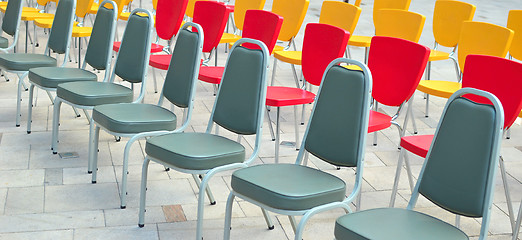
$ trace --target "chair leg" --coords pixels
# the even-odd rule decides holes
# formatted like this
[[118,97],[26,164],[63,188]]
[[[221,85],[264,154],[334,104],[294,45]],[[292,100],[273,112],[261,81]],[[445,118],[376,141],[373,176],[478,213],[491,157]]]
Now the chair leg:
[[276,126],[275,143],[275,163],[279,163],[279,153],[280,135],[280,107],[277,107],[276,116]]
[[140,228],[144,227],[145,207],[146,200],[147,180],[148,167],[150,160],[147,156],[146,156],[143,163],[142,168],[141,188],[140,189],[140,199],[139,220],[138,225]]
[[29,134],[31,133],[32,117],[32,111],[33,101],[34,87],[36,87],[32,84],[31,83],[29,90],[28,108],[28,112],[27,129],[27,134]]
[[299,80],[296,72],[295,65],[293,64],[291,64],[293,74],[295,82],[297,88],[300,88],[299,84]]
[[[208,186],[205,190],[209,199],[211,205],[215,205],[216,203],[216,202],[212,193],[209,187]],[[201,182],[199,178],[194,174],[192,174],[192,176],[198,187],[201,192]]]
[[204,207],[205,193],[208,187],[208,182],[210,178],[213,176],[208,174],[203,177],[203,178],[200,185],[198,196],[198,200],[197,221],[196,238],[197,240],[201,240],[203,239],[202,235],[203,225]]
[[60,115],[60,110],[62,102],[60,98],[56,98],[54,102],[53,109],[53,116],[52,135],[52,143],[51,149],[53,152],[53,154],[57,154],[58,150],[57,148],[58,142],[59,121]]
[[410,191],[413,192],[415,184],[414,183],[413,179],[413,175],[411,171],[411,166],[408,155],[406,153],[404,156],[405,164],[408,176],[408,180],[410,188]]
[[275,77],[276,73],[277,60],[274,56],[274,61],[272,73],[271,86],[275,85],[274,84]]
[[460,230],[460,215],[457,214],[455,217],[455,227],[459,228]]
[[[431,79],[431,61],[428,61],[426,68],[426,75],[425,79],[427,80]],[[425,94],[424,98],[426,99],[425,117],[427,118],[429,115],[429,94]]]
[[512,240],[517,240],[518,238],[520,227],[522,216],[522,200],[520,205],[518,213],[517,218],[515,229],[513,231],[513,236]]
[[96,182],[97,174],[98,148],[99,139],[100,127],[96,126],[92,129],[94,130],[92,137],[92,138],[88,144],[92,144],[92,147],[90,147],[90,152],[93,152],[88,156],[90,157],[89,161],[92,166],[92,183],[95,184]]
[[264,218],[268,228],[268,230],[272,230],[274,229],[274,225],[268,212],[268,211],[262,208],[261,208]]
[[507,177],[503,158],[501,155],[499,160],[501,175],[503,183],[505,194],[508,209],[508,213],[512,230],[513,231],[514,231],[516,227],[515,225],[514,212],[511,200],[511,193],[510,195],[509,187],[507,181]]
[[398,161],[396,171],[394,182],[392,189],[391,197],[389,207],[394,207],[395,202],[397,193],[398,191],[398,185],[401,173],[403,159],[405,154],[405,150],[403,147],[400,152]]
[[369,47],[365,47],[365,57],[364,62],[367,66],[368,63],[369,53]]
[[234,192],[231,192],[228,197],[226,205],[225,221],[224,230],[224,240],[229,240],[230,238],[231,223],[232,211],[233,203],[235,196],[233,193]]
[[86,109],[83,109],[83,111],[88,121],[88,124],[91,124],[91,118],[89,114]]
[[152,72],[154,85],[154,89],[155,93],[159,92],[157,90],[157,85],[156,74],[155,69],[156,68],[152,67]]
[[297,105],[294,105],[294,116],[295,124],[294,122],[295,128],[295,146],[296,150],[299,150],[300,147],[299,142],[299,126],[297,116]]
[[268,119],[268,124],[271,136],[272,141],[276,141],[275,140],[274,132],[271,119],[269,114],[268,107],[267,105],[265,109],[266,111],[266,115]]
[[414,128],[414,134],[417,134],[418,132],[416,123],[413,112],[412,108],[409,108],[409,111],[408,111],[412,120],[413,130]]
[[125,210],[126,206],[127,186],[128,170],[128,161],[132,144],[139,138],[137,137],[132,137],[127,143],[124,149],[123,167],[122,174],[122,188],[120,196],[120,201],[121,203],[120,208]]
[[296,233],[297,229],[297,224],[294,216],[289,215],[288,217],[291,224],[292,230],[293,228],[294,233]]

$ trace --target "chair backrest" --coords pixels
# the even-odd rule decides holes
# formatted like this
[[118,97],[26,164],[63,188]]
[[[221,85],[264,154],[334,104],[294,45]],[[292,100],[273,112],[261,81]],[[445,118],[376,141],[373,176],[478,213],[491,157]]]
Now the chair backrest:
[[[230,51],[225,68],[223,76],[217,95],[209,123],[207,127],[207,134],[211,131],[213,122],[226,129],[237,134],[248,135],[257,134],[256,145],[257,146],[261,134],[259,134],[261,129],[266,98],[266,79],[268,60],[269,57],[267,48],[261,41],[243,38],[239,40],[235,43]],[[257,44],[262,49],[251,49],[239,45],[246,42]]]
[[[108,70],[111,62],[112,44],[114,40],[115,30],[117,18],[117,7],[116,3],[110,0],[105,0],[100,4],[93,26],[91,35],[86,52],[83,69],[86,63],[98,70]],[[109,76],[110,71],[106,71],[105,76]]]
[[[280,32],[283,21],[282,17],[274,13],[268,11],[262,10],[247,10],[246,15],[245,13],[244,28],[242,33],[242,37],[254,39],[262,41],[267,47],[270,55],[277,41],[277,38]],[[251,48],[258,48],[258,46],[254,44],[245,43],[243,46]]]
[[309,4],[309,0],[274,0],[272,7],[272,12],[279,15],[283,17],[284,20],[278,39],[282,41],[289,41],[296,36],[300,29],[307,11]]
[[23,6],[23,0],[13,0],[8,2],[6,10],[2,20],[2,30],[9,35],[15,37],[15,42],[16,42],[18,35],[19,25],[20,23]]
[[[302,157],[302,153],[305,150],[324,161],[337,166],[354,167],[359,167],[363,159],[366,143],[365,143],[368,130],[368,122],[371,98],[371,73],[365,65],[356,61],[347,59],[336,59],[329,64],[324,74],[306,131],[303,140],[304,138],[298,157],[299,162]],[[358,65],[364,71],[351,70],[337,65],[342,62]],[[339,108],[340,104],[344,107]]]
[[[483,55],[468,55],[463,73],[462,87],[467,87],[474,88],[489,92],[496,96],[500,101],[502,105],[504,113],[504,129],[508,129],[513,123],[521,112],[522,106],[522,82],[521,78],[522,74],[522,63],[517,62],[503,58]],[[469,98],[475,102],[488,103],[485,99]]]
[[470,21],[466,21],[462,23],[461,33],[458,46],[458,63],[461,70],[464,69],[466,57],[470,54],[474,54],[487,55],[501,57],[506,57],[508,50],[513,38],[513,31],[507,28],[496,25],[490,23]]
[[[169,102],[181,108],[189,108],[189,112],[193,109],[191,107],[195,91],[195,85],[199,71],[201,57],[203,44],[204,34],[200,26],[195,23],[188,22],[179,30],[178,35],[163,87],[162,94]],[[193,31],[189,30],[189,26],[198,31]]]
[[264,6],[266,0],[237,0],[235,1],[234,10],[234,22],[236,26],[239,30],[243,30],[244,28],[244,24],[243,26],[246,16],[247,9],[248,10],[262,10]]
[[375,30],[375,36],[385,36],[399,38],[415,42],[419,41],[423,28],[425,21],[425,17],[423,15],[405,10],[389,9],[381,9],[377,13],[375,20],[374,18]]
[[374,23],[377,16],[378,11],[382,9],[389,9],[408,10],[411,2],[411,0],[376,0],[374,1],[373,10],[373,17]]
[[[416,203],[419,193],[440,207],[456,214],[471,217],[482,217],[481,240],[484,234],[488,234],[487,230],[496,170],[500,153],[500,142],[502,138],[503,118],[502,106],[497,98],[490,93],[472,88],[463,88],[452,95],[446,105],[439,123],[432,143],[411,198],[408,209],[412,209]],[[477,103],[463,97],[464,94],[474,94],[488,98],[492,104]]]
[[330,62],[337,58],[342,57],[347,45],[350,33],[341,28],[326,24],[316,23],[310,23],[306,25],[303,43],[302,56],[302,67],[303,75],[306,81],[316,86],[320,85],[324,73]]
[[513,41],[509,50],[510,56],[516,59],[521,60],[522,60],[522,10],[510,10],[508,15],[507,28],[508,28],[514,31],[514,34]]
[[227,22],[229,13],[224,3],[213,1],[197,1],[195,4],[193,22],[198,23],[202,28],[204,32],[205,36],[203,48],[203,52],[209,52],[218,45],[220,40],[222,36]]
[[157,6],[158,0],[152,0],[153,8],[155,11],[157,8]]
[[46,5],[50,2],[52,1],[50,0],[37,0],[37,4],[41,6],[45,6]]
[[378,36],[372,38],[369,55],[368,66],[372,73],[373,81],[373,88],[372,92],[373,98],[378,102],[390,106],[398,106],[410,99],[422,77],[430,52],[429,48],[407,40],[397,38]]
[[130,16],[122,38],[120,49],[117,56],[110,82],[113,82],[116,74],[125,81],[132,83],[142,83],[140,94],[136,101],[140,101],[144,97],[147,68],[149,62],[151,39],[153,24],[153,19],[152,15],[148,10],[140,9],[134,9]]
[[185,15],[191,18],[193,18],[195,6],[195,3],[198,1],[206,1],[204,0],[188,0],[188,2],[186,10]]
[[361,8],[351,4],[340,1],[324,1],[322,5],[319,19],[319,23],[327,24],[342,28],[349,32],[351,34],[353,34],[361,13]]
[[[46,51],[47,53],[49,49],[56,53],[68,55],[71,37],[73,25],[76,2],[75,0],[60,0],[57,7],[47,44]],[[64,59],[64,63],[67,58],[66,56]]]
[[92,6],[94,2],[94,0],[77,0],[77,4],[75,13],[77,17],[82,18],[84,18],[91,9]]
[[461,24],[465,21],[472,21],[476,8],[474,5],[464,2],[453,0],[439,0],[435,2],[433,18],[433,34],[436,42],[442,46],[451,47],[456,47],[460,36]]
[[188,0],[158,0],[156,11],[156,24],[155,26],[158,37],[162,39],[169,40],[173,37],[175,33],[179,30],[188,4]]

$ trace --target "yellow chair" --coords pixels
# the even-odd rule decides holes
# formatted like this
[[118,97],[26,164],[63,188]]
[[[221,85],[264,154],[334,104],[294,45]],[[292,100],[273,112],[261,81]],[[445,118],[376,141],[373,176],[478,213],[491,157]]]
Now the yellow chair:
[[421,80],[416,90],[418,90],[427,94],[445,98],[449,98],[452,94],[461,88],[460,79],[461,81],[462,71],[465,65],[465,59],[470,54],[490,55],[500,57],[506,57],[513,38],[514,32],[507,28],[492,24],[483,22],[463,21],[458,42],[457,58],[459,71],[459,78],[457,82],[453,81],[431,80]]
[[[283,24],[279,35],[277,40],[288,42],[287,49],[293,42],[293,40],[297,34],[304,20],[310,1],[308,0],[274,0],[272,7],[272,12],[279,15],[283,18]],[[283,50],[285,47],[280,46],[276,45],[273,51]],[[293,46],[295,51],[295,43]]]
[[[356,26],[361,12],[360,8],[354,5],[348,3],[337,1],[324,1],[322,5],[320,14],[319,23],[327,24],[335,26],[343,29],[351,33],[353,32]],[[301,65],[301,51],[290,51],[274,50],[274,67],[273,71],[275,72],[276,61],[278,60],[292,64],[292,68],[294,72],[294,77],[297,85],[298,80],[294,65]],[[273,85],[275,76],[273,73],[271,85]],[[283,27],[285,22],[285,18],[283,18]]]
[[[28,30],[29,22],[33,21],[37,18],[45,18],[52,19],[54,18],[54,14],[46,13],[42,12],[50,1],[51,0],[37,0],[37,6],[34,8],[28,7],[24,7],[22,11],[21,20],[25,22],[26,35],[25,44],[25,53],[27,53],[28,49],[28,43],[30,38],[31,38],[31,42],[33,42],[29,32]],[[43,7],[43,9],[38,9],[39,5]],[[35,38],[34,42],[38,42],[36,40],[36,34],[34,34]],[[1,11],[5,12],[2,7],[0,7]],[[33,53],[34,51],[35,44],[31,44],[33,45]]]
[[[253,9],[258,10],[262,10],[265,4],[265,0],[236,0],[234,7],[234,24],[236,29],[234,33],[229,33],[225,32],[221,38],[220,43],[232,43],[240,39],[241,39],[241,32],[243,29],[244,20],[245,16],[247,10]],[[284,19],[283,22],[284,25]]]
[[507,27],[515,32],[511,46],[509,50],[509,53],[510,59],[516,58],[514,59],[522,60],[522,10],[510,10],[508,16]]
[[[375,24],[375,17],[377,12],[382,9],[393,9],[408,10],[411,0],[375,0],[373,8],[373,18]],[[371,42],[371,37],[369,36],[352,35],[348,43],[349,46],[365,47],[365,63],[367,63],[369,49]],[[359,1],[359,5],[360,4],[359,0],[355,2]]]

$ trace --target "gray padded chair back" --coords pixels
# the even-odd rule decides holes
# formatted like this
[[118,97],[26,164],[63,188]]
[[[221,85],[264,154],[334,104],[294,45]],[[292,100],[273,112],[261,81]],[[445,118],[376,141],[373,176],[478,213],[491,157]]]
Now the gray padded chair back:
[[466,88],[457,92],[448,101],[440,121],[418,183],[418,192],[437,205],[453,213],[470,217],[482,217],[491,204],[491,188],[493,183],[496,166],[499,156],[499,148],[503,124],[503,112],[500,104],[494,96],[488,93],[494,105],[476,103],[461,96],[465,91],[472,90],[478,92],[485,92],[473,89]]
[[265,99],[264,94],[266,92],[265,77],[267,64],[266,53],[266,46],[259,41],[249,40],[261,46],[263,50],[246,48],[238,45],[244,41],[237,42],[231,50],[227,61],[214,108],[212,120],[223,128],[238,134],[249,135],[257,133],[261,114],[260,107],[264,107],[264,103]]
[[[196,23],[185,23],[178,33],[176,42],[163,87],[163,96],[173,104],[181,108],[187,108],[192,100],[199,71],[203,40],[204,38],[202,29]],[[192,25],[193,29],[197,27],[201,31],[191,31],[187,28]]]
[[10,0],[8,3],[2,22],[2,30],[6,33],[11,36],[13,36],[16,34],[19,24],[23,7],[23,0]]
[[[116,24],[117,6],[113,1],[107,0],[101,3],[96,16],[85,56],[85,62],[91,66],[99,70],[106,70],[108,67],[109,59],[111,56],[114,34],[114,29]],[[106,4],[112,5],[112,9],[107,8]]]
[[135,9],[130,16],[122,39],[116,62],[115,69],[116,75],[129,82],[134,83],[141,83],[146,75],[145,72],[147,68],[150,48],[150,34],[153,24],[153,20],[150,15],[146,16],[141,16],[136,13],[139,11],[144,11],[146,10]]
[[68,49],[72,31],[73,23],[73,19],[75,11],[76,1],[74,0],[60,0],[58,4],[54,18],[53,23],[47,45],[53,52],[61,54],[65,53]]
[[357,167],[364,155],[364,148],[365,142],[362,138],[366,137],[368,129],[369,102],[370,84],[371,79],[361,71],[350,70],[340,66],[335,65],[331,65],[326,71],[323,78],[323,83],[320,89],[303,143],[306,150],[315,156],[331,164],[338,166],[353,167]]

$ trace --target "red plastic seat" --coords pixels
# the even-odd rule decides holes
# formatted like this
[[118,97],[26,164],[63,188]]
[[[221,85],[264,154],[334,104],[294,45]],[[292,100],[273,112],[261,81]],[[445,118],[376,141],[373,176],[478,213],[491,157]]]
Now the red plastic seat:
[[[245,38],[250,38],[262,41],[266,45],[270,53],[272,53],[274,47],[282,25],[283,18],[278,15],[268,11],[260,10],[247,10],[245,17],[243,33],[242,36]],[[199,75],[199,79],[205,82],[215,84],[219,84],[224,71],[224,67],[219,67],[204,66],[200,68]]]
[[[302,55],[302,69],[305,80],[312,85],[319,86],[326,68],[330,62],[337,58],[342,57],[347,45],[350,34],[345,30],[331,25],[316,23],[310,23],[306,26],[303,44]],[[275,137],[275,162],[278,163],[279,153],[279,115],[280,107],[285,106],[294,106],[294,111],[296,111],[296,106],[313,102],[315,98],[315,94],[300,88],[268,86],[266,105],[268,106],[277,107],[277,113]],[[297,122],[295,126],[296,142],[296,148],[299,148]],[[328,45],[328,49],[323,47]]]
[[[462,88],[469,87],[487,91],[495,95],[499,99],[502,104],[504,112],[504,131],[508,130],[521,112],[522,106],[522,95],[519,90],[522,89],[522,81],[519,80],[522,75],[522,64],[508,59],[493,56],[479,55],[468,55],[466,61],[462,78]],[[400,176],[400,171],[402,167],[402,158],[405,158],[407,167],[409,166],[407,156],[405,150],[425,158],[431,146],[433,135],[415,135],[413,136],[406,136],[401,138],[400,146],[402,147],[397,168],[395,183],[394,184],[390,206],[393,206]],[[513,210],[511,204],[509,192],[506,185],[505,170],[502,157],[500,163],[500,168],[505,190],[509,214],[513,225],[514,223]],[[469,96],[469,99],[480,103],[489,104],[486,99],[475,96]],[[412,176],[408,176],[411,184],[412,180]]]

